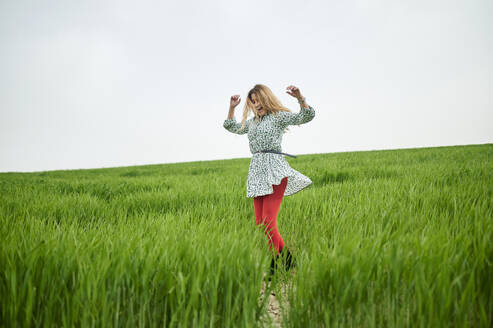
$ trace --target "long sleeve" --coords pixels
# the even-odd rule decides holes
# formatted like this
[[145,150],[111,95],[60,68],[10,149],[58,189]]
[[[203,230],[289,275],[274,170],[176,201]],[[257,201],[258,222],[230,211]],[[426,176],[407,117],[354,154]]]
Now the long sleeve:
[[223,124],[223,127],[230,132],[241,135],[242,134],[248,133],[248,129],[251,121],[251,119],[246,120],[245,125],[243,130],[240,130],[241,126],[241,123],[237,123],[235,118],[234,116],[230,119],[226,119]]
[[278,119],[279,125],[284,128],[290,125],[299,125],[304,124],[312,120],[315,116],[315,110],[310,106],[307,108],[305,108],[300,105],[301,109],[298,113],[280,111]]

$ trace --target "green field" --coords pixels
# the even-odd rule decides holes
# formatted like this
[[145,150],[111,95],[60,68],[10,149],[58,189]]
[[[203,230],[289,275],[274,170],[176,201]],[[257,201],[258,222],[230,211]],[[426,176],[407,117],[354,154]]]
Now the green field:
[[[0,324],[4,327],[24,326],[133,327],[257,327],[270,324],[264,318],[268,301],[259,302],[259,293],[269,267],[270,257],[266,235],[255,224],[253,200],[246,197],[246,179],[250,158],[100,169],[0,174]],[[291,166],[313,180],[313,185],[301,192],[284,198],[278,217],[278,226],[285,243],[292,251],[298,264],[295,271],[279,272],[269,286],[290,305],[282,310],[284,327],[490,327],[493,322],[493,144],[302,155],[295,159],[286,157]],[[280,293],[280,286],[288,286],[286,293]]]

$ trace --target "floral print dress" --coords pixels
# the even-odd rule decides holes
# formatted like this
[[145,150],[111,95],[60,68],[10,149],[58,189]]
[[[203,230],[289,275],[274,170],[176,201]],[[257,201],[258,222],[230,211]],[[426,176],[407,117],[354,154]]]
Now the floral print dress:
[[268,113],[259,119],[254,117],[246,120],[244,128],[241,130],[241,123],[236,122],[235,117],[225,120],[223,126],[230,132],[237,134],[244,134],[248,133],[249,145],[252,156],[250,163],[247,180],[246,197],[251,198],[273,193],[273,185],[279,185],[284,177],[288,177],[284,196],[288,196],[304,189],[312,184],[312,180],[308,177],[290,167],[283,154],[271,153],[256,153],[261,150],[273,150],[281,152],[282,136],[286,127],[290,125],[300,125],[311,121],[315,115],[315,110],[310,106],[306,109],[300,105],[301,109],[298,113],[280,111],[276,113]]

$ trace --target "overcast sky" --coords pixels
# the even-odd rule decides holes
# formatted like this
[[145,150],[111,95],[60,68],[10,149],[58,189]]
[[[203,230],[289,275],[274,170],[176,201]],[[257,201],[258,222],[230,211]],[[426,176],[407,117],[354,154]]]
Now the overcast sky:
[[204,1],[44,1],[0,0],[0,171],[34,171],[110,167],[250,157],[247,135],[233,135],[223,128],[231,95],[240,93],[242,100],[235,113],[240,122],[246,94],[257,82],[269,86],[285,106],[296,112],[300,109],[296,100],[285,92],[288,85],[296,85],[316,112],[314,120],[300,127],[294,126],[283,136],[283,151],[292,154],[305,154],[492,143],[493,137],[493,0],[359,1],[251,1],[214,0]]

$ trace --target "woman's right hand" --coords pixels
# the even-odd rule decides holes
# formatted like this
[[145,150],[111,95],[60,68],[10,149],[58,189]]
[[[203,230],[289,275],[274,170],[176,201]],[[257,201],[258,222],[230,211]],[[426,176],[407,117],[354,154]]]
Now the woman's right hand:
[[230,108],[234,108],[241,102],[240,95],[233,95],[232,97],[231,95],[230,102]]

